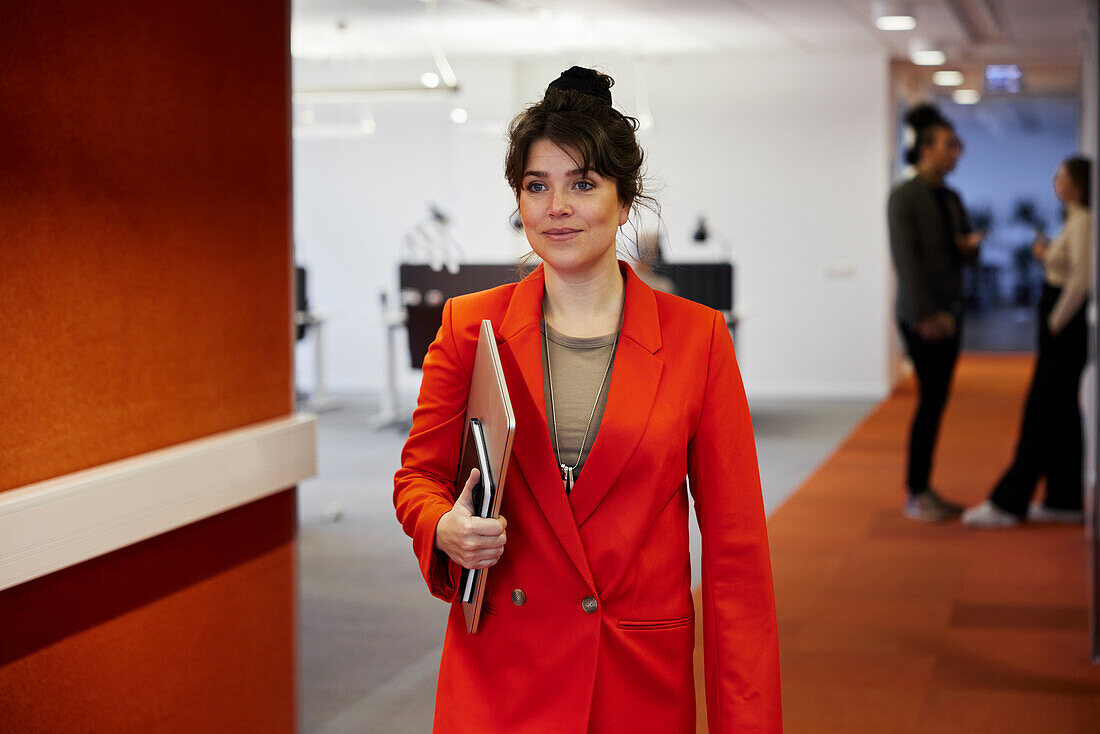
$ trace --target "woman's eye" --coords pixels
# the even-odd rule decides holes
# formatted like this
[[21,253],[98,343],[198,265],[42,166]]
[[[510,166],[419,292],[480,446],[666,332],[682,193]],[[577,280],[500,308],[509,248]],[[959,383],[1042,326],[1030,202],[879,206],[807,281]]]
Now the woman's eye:
[[595,184],[590,181],[584,180],[582,181],[578,181],[576,185],[580,190],[585,191],[591,190],[595,188]]
[[527,185],[527,191],[535,193],[541,192],[547,190],[544,184],[540,182],[532,182]]

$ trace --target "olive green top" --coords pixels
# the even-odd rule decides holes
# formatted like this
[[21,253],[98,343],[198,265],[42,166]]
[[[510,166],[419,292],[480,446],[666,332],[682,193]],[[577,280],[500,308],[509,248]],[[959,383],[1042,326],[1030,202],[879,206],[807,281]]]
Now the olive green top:
[[[573,476],[578,477],[596,437],[605,408],[611,377],[608,361],[612,360],[618,333],[588,338],[565,336],[546,324],[544,330],[543,370],[547,420],[552,444],[555,440],[555,420],[559,445],[555,445],[559,463],[572,466],[580,459]],[[591,424],[583,450],[581,444],[591,415]],[[550,379],[551,374],[553,378],[553,393],[551,398]],[[550,369],[546,369],[547,352],[550,359]]]

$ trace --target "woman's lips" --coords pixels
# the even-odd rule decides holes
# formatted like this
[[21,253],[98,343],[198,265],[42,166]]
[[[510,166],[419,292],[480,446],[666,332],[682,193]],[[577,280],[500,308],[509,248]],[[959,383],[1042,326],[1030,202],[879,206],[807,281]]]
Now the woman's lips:
[[569,239],[580,232],[581,230],[570,228],[554,228],[543,231],[543,235],[553,241],[561,241]]

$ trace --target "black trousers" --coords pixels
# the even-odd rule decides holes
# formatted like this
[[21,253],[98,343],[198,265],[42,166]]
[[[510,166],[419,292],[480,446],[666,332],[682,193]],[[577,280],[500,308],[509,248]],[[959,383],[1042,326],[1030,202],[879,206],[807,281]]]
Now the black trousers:
[[1080,379],[1087,357],[1087,329],[1085,311],[1083,306],[1058,335],[1050,334],[1047,319],[1062,290],[1045,284],[1039,306],[1040,331],[1037,360],[1024,411],[1019,437],[1013,462],[997,484],[990,498],[996,506],[1019,516],[1025,516],[1039,479],[1046,476],[1046,506],[1056,509],[1080,510],[1082,506],[1083,435],[1081,414],[1078,400]]
[[898,324],[916,372],[919,390],[919,402],[910,428],[907,479],[907,487],[910,495],[928,489],[933,456],[943,412],[947,399],[960,348],[962,319],[958,318],[955,335],[951,338],[939,341],[925,341],[916,330],[903,323]]

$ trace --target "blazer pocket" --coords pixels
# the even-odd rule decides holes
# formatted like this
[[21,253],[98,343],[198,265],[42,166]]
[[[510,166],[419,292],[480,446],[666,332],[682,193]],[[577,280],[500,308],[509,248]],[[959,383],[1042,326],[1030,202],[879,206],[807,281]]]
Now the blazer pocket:
[[656,630],[666,630],[677,629],[689,626],[693,624],[695,619],[694,615],[668,620],[630,620],[622,619],[618,620],[617,625],[620,629],[633,631]]

